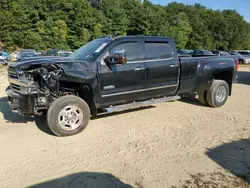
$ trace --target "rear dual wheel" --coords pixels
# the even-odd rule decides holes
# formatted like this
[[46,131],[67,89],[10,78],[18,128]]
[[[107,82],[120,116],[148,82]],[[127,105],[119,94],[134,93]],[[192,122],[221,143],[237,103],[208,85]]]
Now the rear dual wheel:
[[201,104],[206,105],[208,105],[212,107],[219,107],[223,106],[226,102],[229,94],[229,87],[227,83],[223,80],[213,80],[213,82],[211,86],[208,91],[200,92],[198,94],[198,98]]

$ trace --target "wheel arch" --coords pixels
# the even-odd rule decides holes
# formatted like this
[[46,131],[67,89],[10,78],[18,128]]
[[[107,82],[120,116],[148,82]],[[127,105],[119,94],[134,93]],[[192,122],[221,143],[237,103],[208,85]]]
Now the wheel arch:
[[78,96],[84,100],[89,106],[92,116],[96,116],[97,114],[96,102],[95,102],[93,90],[90,84],[87,83],[71,82],[60,81],[60,90],[63,90],[67,92],[67,91],[72,93]]
[[222,71],[224,72],[220,72],[213,75],[213,79],[218,80],[222,80],[226,81],[229,87],[229,96],[231,96],[232,90],[233,76],[233,72],[229,71]]

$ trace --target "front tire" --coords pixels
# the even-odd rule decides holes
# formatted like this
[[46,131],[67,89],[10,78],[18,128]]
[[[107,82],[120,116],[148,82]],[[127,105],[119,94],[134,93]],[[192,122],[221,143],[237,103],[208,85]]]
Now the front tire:
[[206,96],[206,100],[209,106],[217,108],[222,106],[226,103],[229,93],[229,87],[227,83],[223,80],[213,80],[213,82],[209,90],[207,91]]
[[49,108],[47,114],[47,123],[49,127],[54,134],[58,136],[69,136],[77,134],[81,132],[87,127],[90,117],[90,110],[88,105],[85,101],[78,97],[72,95],[68,95],[59,98],[54,101]]

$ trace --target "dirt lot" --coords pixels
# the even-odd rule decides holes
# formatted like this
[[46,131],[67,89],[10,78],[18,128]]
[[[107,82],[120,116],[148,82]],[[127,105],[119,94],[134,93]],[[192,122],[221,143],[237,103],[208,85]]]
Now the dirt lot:
[[150,188],[181,187],[204,187],[208,185],[216,187],[250,187],[250,67],[241,67],[239,73],[239,83],[233,85],[233,95],[224,107],[215,109],[202,106],[195,100],[188,100],[164,103],[149,107],[101,117],[91,121],[86,130],[79,135],[63,138],[53,136],[47,127],[43,118],[36,118],[22,117],[12,113],[8,105],[4,90],[8,84],[5,71],[1,71],[0,76],[0,176],[0,187],[82,187],[93,188],[106,187],[113,188],[126,187]]

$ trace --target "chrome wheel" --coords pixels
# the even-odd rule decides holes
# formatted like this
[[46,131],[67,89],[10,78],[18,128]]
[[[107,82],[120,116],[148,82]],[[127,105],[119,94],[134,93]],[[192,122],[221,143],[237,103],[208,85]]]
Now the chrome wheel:
[[217,90],[216,95],[216,101],[220,103],[224,101],[226,97],[227,93],[226,88],[224,86],[220,86]]
[[82,110],[77,106],[75,105],[71,105],[67,106],[61,110],[58,116],[58,122],[60,127],[65,130],[70,131],[77,129],[81,124],[84,118]]

